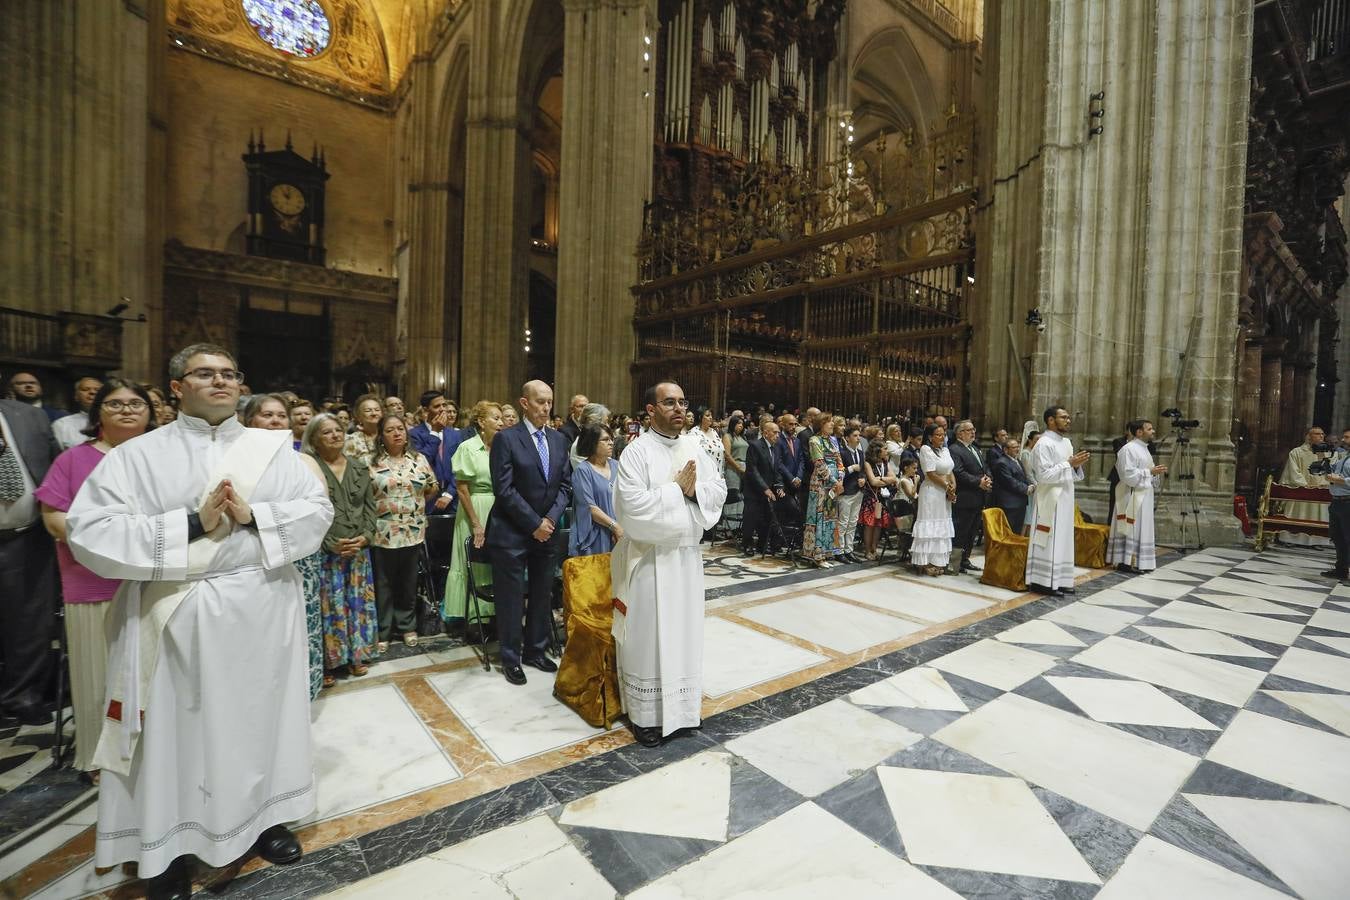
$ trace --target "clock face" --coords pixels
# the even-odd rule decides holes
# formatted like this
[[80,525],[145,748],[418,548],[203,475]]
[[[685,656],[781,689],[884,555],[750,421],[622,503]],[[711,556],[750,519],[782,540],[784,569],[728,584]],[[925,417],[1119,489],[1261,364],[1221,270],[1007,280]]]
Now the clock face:
[[269,199],[273,207],[278,213],[288,216],[296,216],[306,207],[306,201],[303,192],[293,185],[282,183],[274,186],[269,193]]

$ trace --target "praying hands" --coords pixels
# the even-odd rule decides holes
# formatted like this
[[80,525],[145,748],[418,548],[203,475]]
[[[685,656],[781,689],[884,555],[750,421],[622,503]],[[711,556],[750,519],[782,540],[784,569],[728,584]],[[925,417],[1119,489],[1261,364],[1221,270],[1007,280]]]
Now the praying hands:
[[215,530],[223,517],[227,517],[239,525],[246,525],[252,521],[251,507],[235,492],[231,482],[225,478],[207,498],[198,513],[202,528],[208,533]]

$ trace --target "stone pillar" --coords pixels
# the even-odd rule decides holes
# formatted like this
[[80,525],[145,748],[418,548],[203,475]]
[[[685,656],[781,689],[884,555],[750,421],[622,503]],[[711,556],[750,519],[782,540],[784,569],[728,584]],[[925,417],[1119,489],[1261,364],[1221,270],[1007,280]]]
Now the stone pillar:
[[1262,372],[1262,341],[1258,339],[1249,339],[1243,342],[1238,381],[1240,388],[1239,407],[1236,418],[1245,439],[1242,446],[1237,449],[1237,468],[1236,488],[1240,493],[1256,489],[1257,454],[1262,402],[1261,390]]
[[[0,83],[0,272],[0,305],[47,313],[63,311],[100,314],[126,296],[130,314],[152,311],[160,290],[149,281],[157,278],[158,235],[147,230],[147,178],[158,174],[149,170],[147,131],[152,116],[159,115],[158,128],[163,128],[162,109],[149,103],[153,56],[163,53],[163,0],[52,3],[45,0],[15,0],[4,7],[5,25],[0,30],[0,58],[7,62],[5,78]],[[150,368],[146,325],[124,328],[124,372],[138,378],[159,375]],[[147,256],[147,242],[156,243]]]
[[1257,444],[1258,468],[1268,469],[1277,465],[1281,458],[1280,437],[1282,373],[1284,368],[1282,355],[1284,342],[1280,339],[1268,339],[1263,350],[1260,393],[1261,397],[1260,422],[1260,431]]
[[[1236,536],[1231,504],[1235,462],[1230,437],[1236,370],[1232,345],[1237,329],[1252,6],[1237,0],[1184,0],[1146,5],[994,0],[986,6],[984,171],[977,220],[979,312],[974,317],[972,392],[977,417],[993,423],[1018,423],[1052,402],[1074,412],[1077,443],[1104,449],[1126,420],[1174,406],[1203,423],[1193,437],[1202,528],[1210,539]],[[1105,505],[1107,454],[1097,455],[1079,504],[1092,511]],[[1022,324],[1029,309],[1038,308],[1046,329],[1040,334]],[[1019,356],[1030,357],[1028,395],[1020,389]],[[1164,539],[1176,529],[1160,515],[1159,532]]]
[[1280,373],[1280,414],[1278,434],[1278,447],[1282,453],[1302,442],[1302,436],[1305,432],[1307,425],[1300,412],[1295,381],[1296,367],[1287,354]]
[[411,126],[407,145],[400,155],[408,160],[406,178],[399,187],[408,192],[409,234],[414,235],[409,245],[408,273],[409,289],[406,294],[407,352],[405,403],[411,406],[421,392],[433,388],[446,390],[457,398],[457,361],[447,352],[445,329],[446,228],[449,184],[446,175],[448,160],[434,150],[444,150],[446,142],[443,136],[438,141],[431,130],[444,126],[434,114],[434,61],[429,54],[420,53],[412,57],[406,77],[410,80]]
[[1313,423],[1329,428],[1326,423],[1314,421],[1314,408],[1317,380],[1315,353],[1299,353],[1294,362],[1292,402],[1287,404],[1293,411],[1295,429],[1300,432],[1300,438]]
[[641,230],[643,203],[650,193],[653,111],[651,70],[655,62],[655,5],[647,0],[565,0],[562,148],[560,186],[556,361],[556,396],[563,399],[577,392],[617,409],[630,407],[634,390],[626,362],[633,358],[633,299],[630,289],[637,279],[636,244]]

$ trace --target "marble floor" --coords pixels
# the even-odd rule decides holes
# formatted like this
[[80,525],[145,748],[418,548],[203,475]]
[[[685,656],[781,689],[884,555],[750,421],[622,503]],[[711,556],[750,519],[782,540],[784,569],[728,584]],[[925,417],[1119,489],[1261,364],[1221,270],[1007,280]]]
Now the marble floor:
[[[968,576],[919,579],[888,565],[801,572],[776,562],[762,572],[710,553],[705,658],[704,725],[652,751],[635,745],[626,731],[592,729],[551,698],[548,678],[532,671],[524,689],[482,671],[466,648],[445,648],[382,664],[360,683],[345,683],[313,705],[319,809],[299,831],[308,853],[299,867],[259,865],[198,873],[217,895],[232,897],[718,898],[727,897],[1345,897],[1349,878],[1350,794],[1350,589],[1319,577],[1325,556],[1219,548],[1169,558],[1148,577],[1081,571],[1078,596],[1049,598],[991,589]],[[19,848],[0,849],[0,895],[56,898],[133,896],[124,873],[93,870],[90,797],[82,797],[49,829]]]

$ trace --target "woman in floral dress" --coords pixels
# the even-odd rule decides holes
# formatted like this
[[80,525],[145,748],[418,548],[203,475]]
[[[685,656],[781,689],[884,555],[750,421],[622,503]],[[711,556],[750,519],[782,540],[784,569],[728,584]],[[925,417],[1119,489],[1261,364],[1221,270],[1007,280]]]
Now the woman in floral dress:
[[401,418],[386,415],[379,423],[377,451],[370,472],[376,507],[375,533],[372,544],[372,564],[376,581],[376,601],[379,619],[379,652],[384,653],[391,634],[397,630],[407,646],[414,647],[418,644],[416,602],[418,560],[426,533],[425,500],[439,492],[439,485],[425,457],[416,451],[410,452],[406,423]]
[[884,441],[874,440],[868,445],[863,464],[863,498],[858,521],[863,525],[864,554],[867,560],[876,560],[881,533],[893,527],[894,521],[887,507],[882,492],[886,491],[893,494],[897,486],[897,479],[888,471],[888,454]]
[[330,414],[319,414],[307,426],[302,440],[305,451],[317,458],[334,510],[334,519],[320,549],[319,585],[324,659],[324,687],[333,685],[337,670],[345,666],[350,676],[359,677],[368,673],[366,662],[376,642],[377,614],[369,548],[374,533],[376,508],[368,469],[344,453],[344,437],[338,419]]
[[807,497],[802,554],[819,568],[842,554],[841,536],[837,498],[843,492],[842,461],[831,441],[836,426],[830,416],[821,416],[818,426],[820,432],[811,438],[808,449],[810,463],[812,468]]

